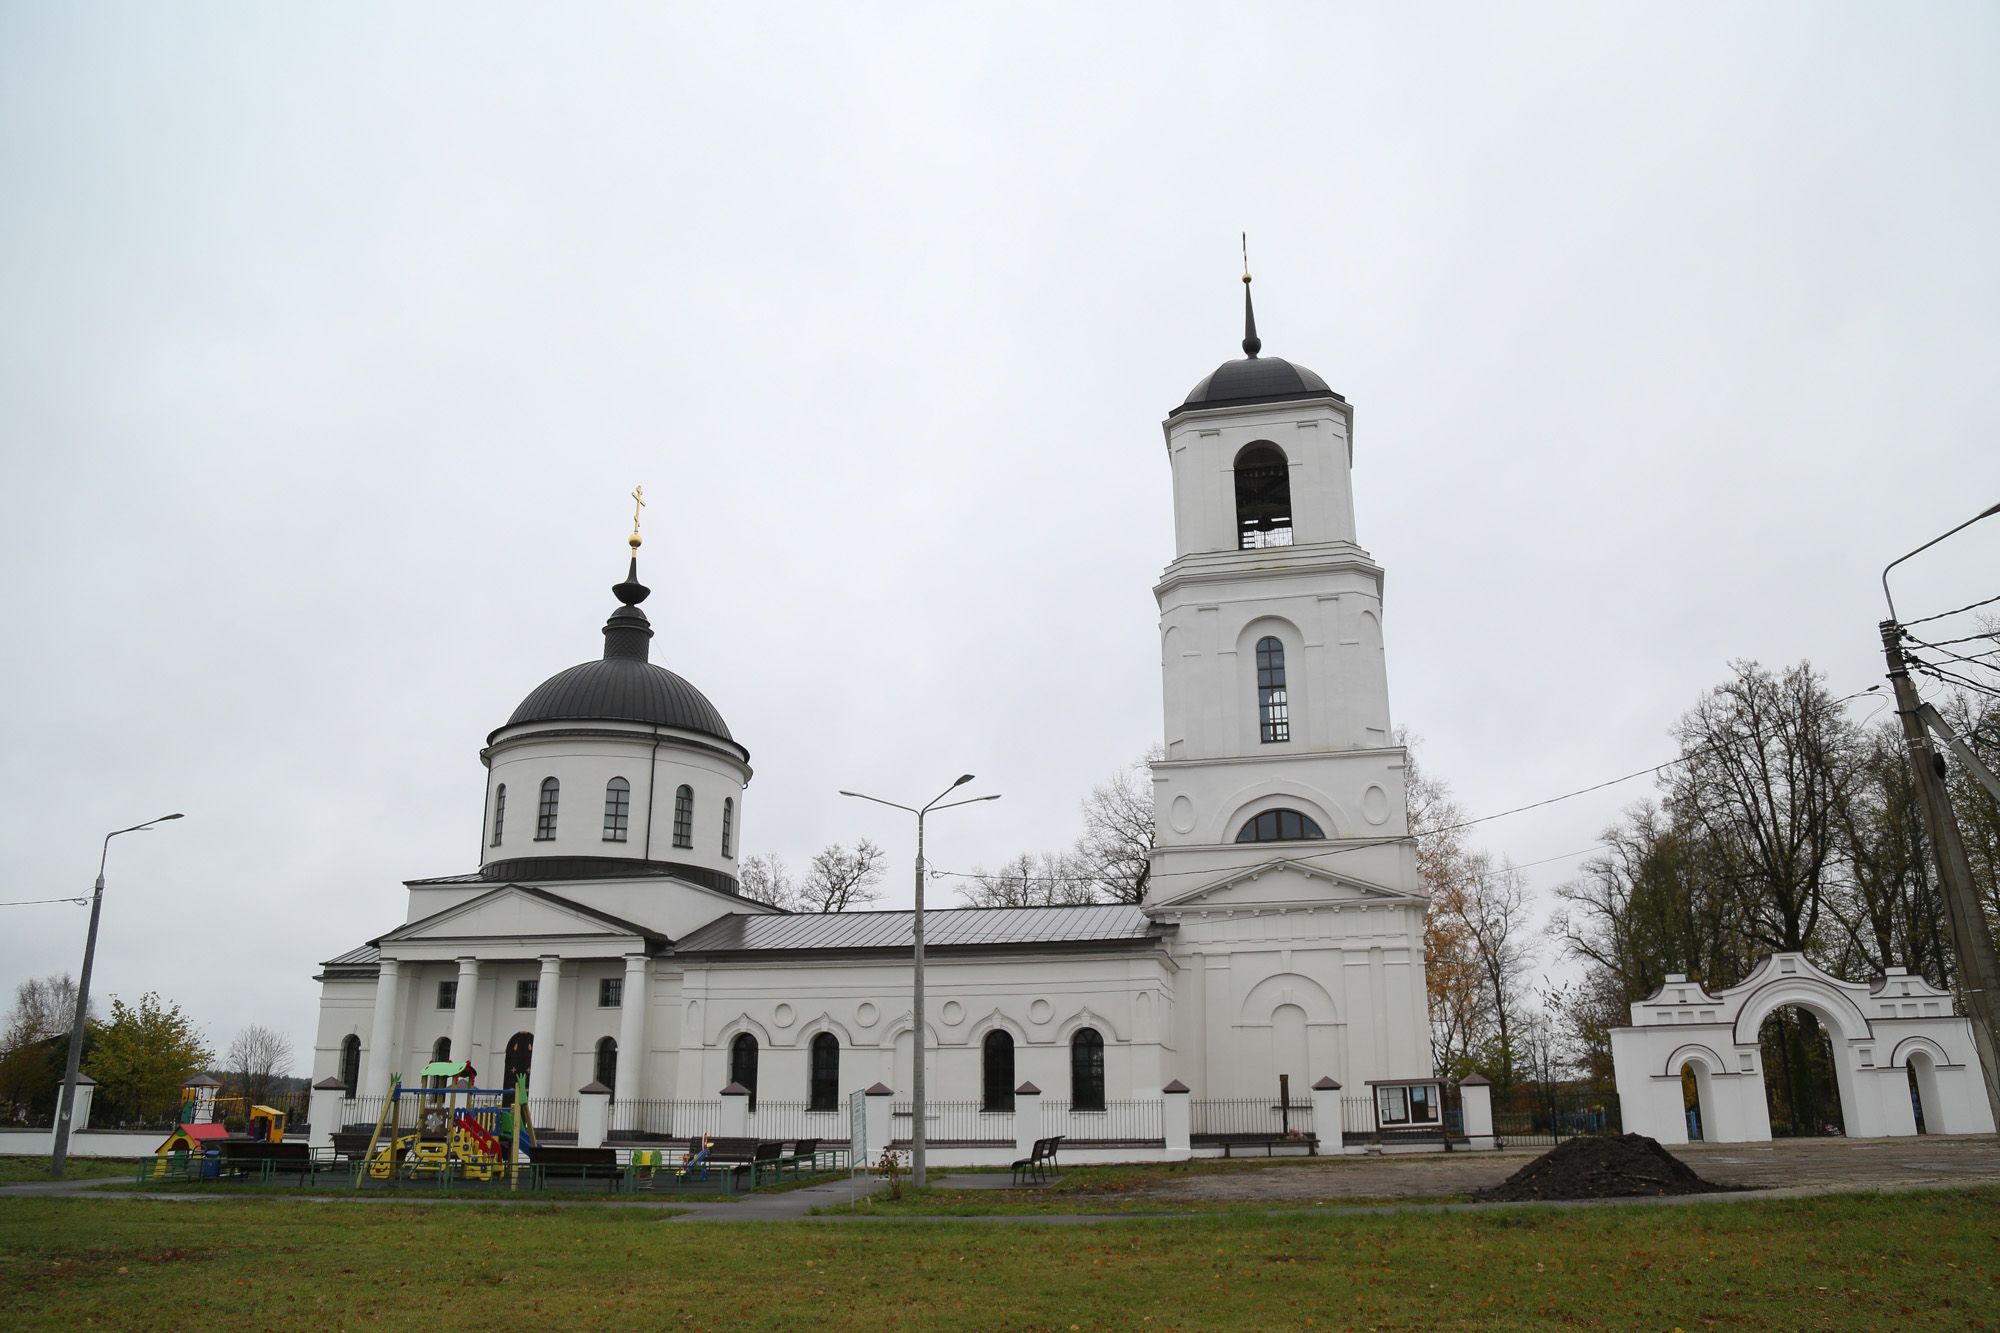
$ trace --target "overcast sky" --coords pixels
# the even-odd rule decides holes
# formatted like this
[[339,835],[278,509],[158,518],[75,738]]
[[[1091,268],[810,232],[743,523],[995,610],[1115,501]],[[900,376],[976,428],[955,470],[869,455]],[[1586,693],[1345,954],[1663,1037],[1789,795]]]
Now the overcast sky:
[[[186,820],[114,843],[95,991],[181,1001],[220,1050],[249,1021],[312,1040],[315,964],[400,922],[404,880],[477,866],[484,736],[545,676],[599,653],[636,483],[645,484],[654,658],[702,687],[753,754],[742,847],[802,863],[824,842],[871,836],[895,857],[890,904],[905,902],[909,829],[837,787],[920,801],[964,770],[1005,798],[937,821],[933,863],[958,870],[1071,840],[1082,794],[1160,737],[1155,581],[1173,551],[1161,418],[1241,337],[1236,233],[1248,228],[1265,351],[1309,365],[1354,403],[1360,540],[1384,566],[1392,709],[1472,813],[1501,810],[1670,759],[1669,726],[1738,657],[1815,663],[1842,694],[1879,680],[1880,566],[1999,497],[2000,11],[1987,4],[975,6],[13,5],[0,8],[0,554],[4,569],[0,861],[8,901],[88,891],[102,833],[174,809]],[[1897,602],[1912,617],[2000,592],[2000,520],[1906,566]],[[1586,849],[1644,782],[1482,826],[1479,843],[1523,863]],[[86,913],[56,904],[0,908],[0,982],[78,967]],[[1529,871],[1542,891],[1575,872],[1575,857]]]

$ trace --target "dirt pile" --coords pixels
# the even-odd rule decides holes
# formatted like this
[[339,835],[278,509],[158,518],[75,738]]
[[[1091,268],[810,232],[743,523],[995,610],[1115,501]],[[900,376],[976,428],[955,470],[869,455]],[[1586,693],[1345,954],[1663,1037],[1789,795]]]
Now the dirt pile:
[[1510,1202],[1682,1195],[1725,1191],[1734,1188],[1707,1182],[1648,1136],[1629,1134],[1581,1137],[1565,1141],[1522,1168],[1504,1182],[1473,1194],[1477,1200]]

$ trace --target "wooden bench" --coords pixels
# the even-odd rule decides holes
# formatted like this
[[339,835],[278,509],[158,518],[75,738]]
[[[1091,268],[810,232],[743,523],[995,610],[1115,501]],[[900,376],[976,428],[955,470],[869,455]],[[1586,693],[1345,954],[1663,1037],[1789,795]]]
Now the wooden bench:
[[1317,1156],[1317,1136],[1309,1133],[1278,1134],[1264,1133],[1243,1133],[1239,1134],[1218,1134],[1201,1136],[1194,1141],[1202,1146],[1221,1146],[1225,1158],[1231,1157],[1237,1148],[1249,1149],[1263,1148],[1267,1156],[1274,1156],[1276,1148],[1303,1148],[1309,1156]]
[[608,1180],[610,1191],[617,1192],[625,1174],[618,1162],[616,1151],[608,1147],[588,1148],[543,1143],[537,1145],[532,1154],[533,1165],[538,1168],[545,1183],[559,1179],[575,1179],[587,1183],[593,1180]]
[[321,1166],[334,1164],[317,1158],[307,1143],[300,1141],[247,1141],[225,1140],[222,1145],[223,1160],[228,1169],[255,1174],[260,1182],[272,1180],[279,1175],[295,1175],[302,1186],[314,1178]]
[[332,1154],[336,1160],[346,1162],[358,1162],[364,1158],[373,1135],[373,1130],[339,1130],[331,1133]]

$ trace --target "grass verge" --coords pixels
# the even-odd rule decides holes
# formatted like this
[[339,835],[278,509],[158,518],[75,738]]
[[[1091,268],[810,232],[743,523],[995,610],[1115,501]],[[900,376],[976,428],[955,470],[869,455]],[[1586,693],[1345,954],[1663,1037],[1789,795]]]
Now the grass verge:
[[2000,1189],[1602,1209],[1497,1208],[1467,1213],[1372,1216],[1212,1217],[1077,1226],[656,1223],[647,1214],[607,1207],[345,1205],[251,1199],[196,1206],[133,1198],[0,1198],[0,1304],[13,1328],[361,1325],[486,1327],[561,1320],[564,1328],[878,1326],[894,1323],[940,1328],[1327,1327],[1519,1328],[1558,1321],[1607,1328],[1763,1329],[1991,1326],[2000,1313]]
[[[129,1178],[135,1173],[138,1164],[137,1159],[124,1159],[68,1157],[65,1163],[65,1176],[72,1179]],[[0,1157],[0,1184],[13,1184],[49,1181],[50,1158],[46,1155],[38,1157]]]

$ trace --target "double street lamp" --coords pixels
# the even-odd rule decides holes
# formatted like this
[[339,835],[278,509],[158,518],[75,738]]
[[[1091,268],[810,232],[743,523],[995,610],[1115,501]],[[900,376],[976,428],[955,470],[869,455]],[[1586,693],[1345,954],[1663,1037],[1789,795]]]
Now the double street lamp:
[[50,1174],[55,1178],[63,1178],[71,1130],[72,1112],[87,1019],[91,978],[103,896],[109,840],[121,834],[149,829],[157,824],[183,818],[182,813],[172,813],[141,824],[107,833],[101,846],[100,866],[91,903],[85,954],[76,990],[76,1007],[71,1030],[53,1140]]
[[926,1112],[925,1058],[926,1054],[925,1006],[924,905],[925,868],[924,849],[924,819],[929,812],[1000,798],[995,794],[947,802],[944,798],[974,779],[972,774],[963,774],[933,800],[918,808],[847,790],[840,791],[839,795],[870,801],[914,814],[917,820],[913,928],[914,950],[912,1106],[912,1185],[922,1189],[926,1182],[925,1116]]

